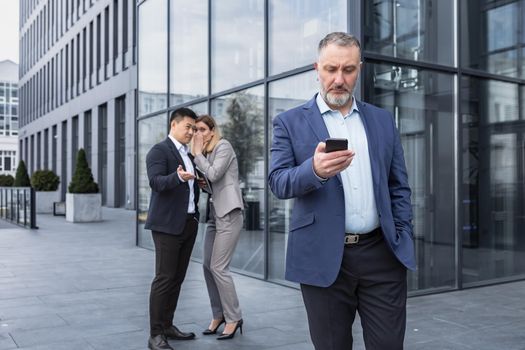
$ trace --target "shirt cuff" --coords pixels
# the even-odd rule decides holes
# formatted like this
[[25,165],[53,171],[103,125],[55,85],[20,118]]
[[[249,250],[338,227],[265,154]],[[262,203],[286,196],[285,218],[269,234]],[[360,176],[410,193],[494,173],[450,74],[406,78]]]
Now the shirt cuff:
[[313,168],[313,163],[312,165],[312,170],[315,177],[323,184],[327,182],[328,178],[323,178],[321,177],[316,174],[314,169]]

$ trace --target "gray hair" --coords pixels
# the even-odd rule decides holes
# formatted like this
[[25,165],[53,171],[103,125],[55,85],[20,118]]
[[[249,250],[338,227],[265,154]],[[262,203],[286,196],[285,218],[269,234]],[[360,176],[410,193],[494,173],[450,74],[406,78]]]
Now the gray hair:
[[346,33],[342,32],[333,32],[328,34],[319,42],[318,49],[318,53],[320,54],[322,50],[330,44],[334,44],[338,46],[344,47],[348,47],[355,46],[361,51],[361,45],[359,41],[356,37],[351,34]]

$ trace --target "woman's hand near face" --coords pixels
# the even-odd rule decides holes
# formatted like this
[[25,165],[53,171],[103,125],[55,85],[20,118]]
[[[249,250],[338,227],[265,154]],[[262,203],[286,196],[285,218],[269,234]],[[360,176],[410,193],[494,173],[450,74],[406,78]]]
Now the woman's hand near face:
[[199,132],[198,132],[194,134],[192,142],[193,142],[193,151],[195,154],[196,155],[202,154],[204,146],[204,144],[203,135]]

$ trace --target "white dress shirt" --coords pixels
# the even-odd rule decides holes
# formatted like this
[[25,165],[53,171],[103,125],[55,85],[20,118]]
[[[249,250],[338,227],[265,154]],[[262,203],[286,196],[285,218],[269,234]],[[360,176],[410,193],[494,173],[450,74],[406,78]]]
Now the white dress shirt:
[[355,98],[353,98],[353,103],[349,113],[345,116],[337,110],[333,110],[328,106],[319,93],[316,98],[316,102],[331,138],[343,138],[348,139],[349,148],[356,153],[349,167],[340,173],[344,192],[345,202],[345,229],[347,233],[367,233],[373,230],[379,226],[379,219],[374,194],[373,183],[367,137],[356,102]]
[[[186,145],[182,144],[170,135],[168,135],[181,155],[185,166],[186,171],[195,174],[194,168],[191,160],[188,155],[188,148]],[[190,193],[188,207],[188,214],[192,214],[195,213],[195,204],[194,200],[195,196],[194,191],[194,180],[190,179],[188,182]],[[185,182],[180,176],[179,175],[179,179],[183,182]]]

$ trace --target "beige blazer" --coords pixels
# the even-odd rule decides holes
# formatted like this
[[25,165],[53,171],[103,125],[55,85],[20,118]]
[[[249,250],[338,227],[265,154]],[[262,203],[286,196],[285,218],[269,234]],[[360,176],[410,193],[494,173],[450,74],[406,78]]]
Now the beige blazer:
[[212,187],[212,200],[217,217],[222,217],[237,208],[244,209],[241,191],[239,184],[238,165],[236,155],[231,144],[226,139],[221,139],[216,145],[211,153],[204,157],[202,154],[195,157],[194,161],[196,165],[205,175],[211,183]]

